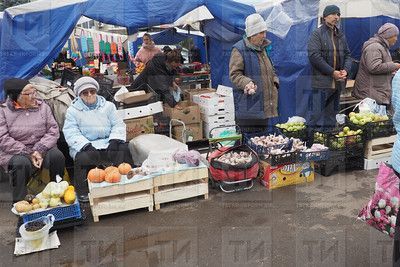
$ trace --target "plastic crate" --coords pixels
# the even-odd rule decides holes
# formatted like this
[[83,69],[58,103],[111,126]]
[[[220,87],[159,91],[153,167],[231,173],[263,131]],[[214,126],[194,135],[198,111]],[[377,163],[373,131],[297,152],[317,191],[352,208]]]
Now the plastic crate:
[[330,151],[328,150],[324,150],[326,151],[321,151],[303,152],[299,152],[298,159],[299,162],[318,161],[328,160],[330,156]]
[[80,73],[72,71],[73,70],[68,69],[64,69],[62,73],[61,82],[59,83],[63,86],[73,89],[74,85],[74,84],[76,81],[78,79],[83,76]]
[[103,96],[106,100],[111,101],[113,101],[114,95],[116,92],[113,88],[114,81],[110,79],[100,75],[97,76],[93,78],[99,83],[99,87],[98,95],[99,95]]
[[155,114],[154,116],[153,114],[154,129],[154,133],[169,136],[169,130],[170,118],[166,116],[163,116],[159,114]]
[[277,154],[266,154],[261,157],[262,160],[266,161],[272,166],[277,166],[281,165],[290,164],[298,162],[298,152],[285,152],[287,153]]
[[324,176],[329,176],[335,173],[352,170],[362,170],[364,167],[364,158],[361,156],[347,157],[345,151],[332,151],[331,154],[330,159],[321,161],[315,163],[315,171],[320,174]]
[[[337,136],[341,129],[334,129],[323,132],[324,131],[313,131],[312,136],[310,136],[310,140],[312,144],[315,143],[319,143],[324,145],[330,149],[328,150],[341,151],[348,151],[350,152],[356,150],[364,150],[365,140],[363,133],[345,136]],[[319,135],[316,134],[319,133]]]
[[363,125],[359,125],[352,123],[349,119],[347,123],[351,128],[364,130],[363,131],[365,136],[366,141],[368,141],[372,139],[383,137],[388,137],[396,134],[396,132],[392,119],[376,122],[369,122]]
[[285,129],[275,126],[276,129],[283,135],[289,138],[291,138],[291,137],[299,139],[303,141],[308,141],[308,130],[306,125],[306,128],[296,131],[289,131]]
[[53,214],[55,218],[55,222],[60,221],[62,221],[66,219],[75,218],[81,218],[82,216],[79,202],[75,200],[75,203],[68,206],[58,207],[53,208],[38,212],[24,214],[22,217],[23,223],[28,222],[49,214]]
[[278,135],[280,134],[277,130],[269,132],[248,133],[243,133],[244,137],[244,143],[246,144],[255,151],[258,155],[258,156],[262,157],[266,154],[270,154],[270,150],[280,148],[285,146],[289,143],[287,142],[282,144],[270,146],[267,147],[254,144],[251,140],[251,138],[259,136],[274,134]]

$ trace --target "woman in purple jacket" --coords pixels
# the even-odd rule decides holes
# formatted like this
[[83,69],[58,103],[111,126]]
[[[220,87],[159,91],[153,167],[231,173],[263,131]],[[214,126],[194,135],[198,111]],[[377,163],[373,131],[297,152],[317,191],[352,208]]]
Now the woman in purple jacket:
[[15,202],[25,198],[27,191],[26,186],[30,178],[35,172],[43,167],[49,169],[50,179],[54,181],[57,174],[62,177],[64,173],[65,163],[65,158],[61,151],[57,148],[56,144],[59,137],[59,129],[49,106],[44,101],[36,99],[36,88],[26,80],[13,78],[4,82],[4,89],[5,93],[8,97],[6,101],[0,105],[0,166],[9,172],[11,179],[13,194],[13,201]]

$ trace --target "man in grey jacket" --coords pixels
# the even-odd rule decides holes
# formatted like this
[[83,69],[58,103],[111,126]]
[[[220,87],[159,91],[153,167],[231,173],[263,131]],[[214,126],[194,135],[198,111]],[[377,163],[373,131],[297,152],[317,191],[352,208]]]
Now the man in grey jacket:
[[308,124],[311,128],[324,129],[334,127],[336,123],[335,117],[339,109],[340,92],[345,86],[347,75],[351,67],[352,60],[344,34],[337,28],[340,18],[340,9],[335,5],[327,5],[324,10],[322,20],[322,26],[315,30],[309,40],[308,45],[308,55],[312,68],[312,89],[309,93],[309,97],[308,101],[310,105],[309,110],[311,112]]
[[368,97],[374,99],[378,104],[387,106],[390,105],[391,99],[391,94],[392,90],[391,85],[392,78],[395,72],[400,68],[400,63],[393,63],[389,50],[389,48],[396,43],[399,32],[397,26],[391,23],[386,23],[378,29],[378,33],[363,44],[362,52],[359,69],[355,81],[355,86],[352,95],[360,100]]

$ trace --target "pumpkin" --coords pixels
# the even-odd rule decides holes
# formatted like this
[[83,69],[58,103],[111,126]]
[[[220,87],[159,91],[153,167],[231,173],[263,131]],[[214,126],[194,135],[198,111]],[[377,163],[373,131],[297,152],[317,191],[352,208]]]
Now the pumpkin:
[[119,173],[123,175],[127,175],[128,173],[132,168],[130,164],[126,163],[121,163],[118,167]]
[[105,172],[106,174],[113,171],[118,171],[118,168],[114,166],[108,166],[105,170]]
[[96,167],[96,168],[91,169],[88,173],[87,177],[90,182],[95,183],[100,183],[104,181],[105,177],[106,174],[104,170]]
[[111,171],[107,173],[106,172],[105,181],[111,183],[116,183],[120,182],[121,178],[121,174],[117,171]]

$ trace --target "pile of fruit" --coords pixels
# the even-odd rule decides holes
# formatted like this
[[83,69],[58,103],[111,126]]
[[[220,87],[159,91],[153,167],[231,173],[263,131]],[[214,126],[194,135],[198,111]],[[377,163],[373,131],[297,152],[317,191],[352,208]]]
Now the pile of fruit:
[[280,124],[276,124],[276,127],[287,131],[290,132],[298,131],[302,130],[306,128],[306,126],[304,122],[288,122],[286,123]]
[[144,69],[145,68],[145,64],[141,62],[139,63],[138,64],[135,69],[136,74],[140,74]]
[[327,133],[315,132],[314,135],[314,143],[318,143],[325,144],[328,142],[328,136],[330,141],[327,145],[332,149],[343,149],[345,146],[354,144],[359,143],[362,141],[362,130],[360,129],[356,130],[352,130],[347,126],[343,128],[343,130],[335,134]]
[[389,117],[386,115],[383,116],[381,115],[370,113],[358,113],[352,112],[349,114],[349,118],[350,120],[353,124],[362,126],[370,122],[380,122],[389,120]]
[[92,169],[88,172],[87,178],[90,182],[95,183],[107,182],[110,183],[117,183],[121,181],[121,175],[126,175],[129,180],[131,178],[139,172],[136,170],[132,170],[132,168],[130,164],[126,163],[121,163],[118,167],[112,166],[110,166],[104,169],[98,168],[97,167]]
[[63,204],[63,202],[67,204],[72,204],[75,202],[76,196],[74,187],[70,185],[65,181],[58,182],[51,182],[47,184],[43,191],[37,195],[27,195],[24,200],[18,202],[14,204],[15,210],[19,213],[24,213],[40,209],[45,209],[49,207],[55,207],[59,206]]

